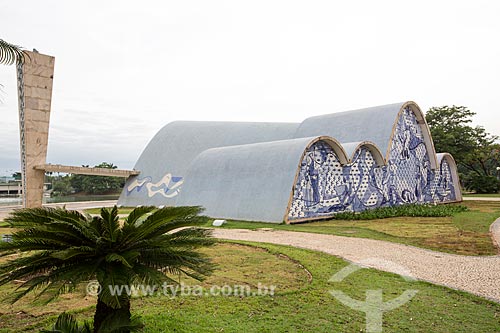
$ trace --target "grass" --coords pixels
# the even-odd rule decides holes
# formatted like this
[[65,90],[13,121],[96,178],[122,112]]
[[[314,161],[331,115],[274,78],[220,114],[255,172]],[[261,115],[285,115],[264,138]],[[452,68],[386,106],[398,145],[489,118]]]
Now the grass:
[[[128,214],[135,208],[133,207],[120,207],[119,210],[119,214],[122,215]],[[101,210],[101,208],[92,208],[90,209],[85,209],[85,212],[91,214],[100,214]]]
[[[264,249],[238,245],[231,243],[222,243],[208,250],[221,267],[204,285],[248,283],[254,285],[260,283],[276,285],[276,295],[239,297],[231,296],[181,296],[173,298],[160,296],[134,298],[132,302],[132,312],[141,315],[145,324],[144,333],[163,332],[323,332],[365,332],[365,315],[343,305],[330,294],[329,290],[340,290],[353,299],[364,300],[366,290],[383,289],[384,301],[395,298],[408,289],[415,289],[419,291],[412,300],[400,307],[384,314],[383,332],[500,332],[500,304],[466,293],[424,282],[408,282],[397,275],[370,269],[364,269],[350,275],[341,282],[328,282],[331,276],[349,264],[341,259],[323,253],[281,246],[261,245]],[[0,332],[35,332],[52,324],[58,312],[66,309],[76,313],[79,320],[88,319],[93,315],[94,307],[89,305],[94,299],[90,297],[86,301],[82,294],[75,293],[67,296],[68,300],[59,300],[47,307],[39,307],[26,300],[11,307],[3,305],[0,309]],[[4,286],[0,291],[2,299],[9,286]]]
[[[431,206],[423,210],[416,206],[411,206],[404,209],[387,208],[360,214],[344,214],[345,220],[335,219],[291,225],[229,220],[222,228],[242,228],[247,229],[270,228],[282,230],[307,232],[375,239],[416,246],[443,252],[466,255],[491,255],[498,254],[498,250],[493,243],[489,231],[490,226],[496,218],[500,217],[500,202],[490,201],[465,201],[459,205],[454,204]],[[119,209],[119,214],[129,214],[134,208],[123,207]],[[355,220],[351,218],[372,218],[381,216],[397,216],[395,217]],[[0,235],[13,232],[11,230],[0,227]],[[101,209],[87,209],[86,213],[98,214]],[[428,217],[418,217],[410,215],[423,215]],[[469,211],[463,211],[463,206],[467,207]],[[410,216],[400,216],[403,212]]]
[[[200,285],[208,289],[213,285],[222,286],[226,284],[235,285],[248,285],[254,292],[259,282],[265,285],[275,284],[279,289],[291,292],[298,290],[309,283],[309,276],[302,266],[284,257],[272,254],[261,248],[229,243],[223,243],[211,248],[205,249],[206,253],[212,257],[217,265],[217,271],[201,284],[193,279],[183,278],[182,282],[188,285]],[[37,301],[32,295],[21,300],[12,306],[4,302],[0,304],[0,332],[20,331],[25,328],[28,332],[35,331],[54,321],[59,313],[71,309],[77,309],[78,318],[87,319],[93,316],[94,306],[97,298],[90,296],[86,296],[85,286],[81,286],[76,292],[62,295],[57,301],[50,303],[49,307],[45,306],[41,301]],[[10,284],[0,287],[0,299],[5,300],[16,285]],[[169,296],[162,298],[168,300]]]
[[293,225],[228,220],[222,228],[242,228],[246,229],[271,228],[282,230],[318,233],[352,237],[368,238],[399,243],[450,253],[466,255],[493,255],[498,253],[498,249],[494,245],[488,230],[490,226],[500,215],[500,202],[478,201],[466,201],[460,204],[470,209],[464,212],[455,212],[453,216],[443,217],[397,217],[367,220],[342,220],[334,219]]
[[[459,205],[455,204],[431,206],[413,206],[394,208],[384,208],[359,214],[345,213],[338,216],[345,219],[335,219],[291,225],[229,220],[221,228],[240,228],[245,229],[272,228],[280,230],[296,231],[329,234],[341,236],[367,238],[387,241],[415,246],[443,252],[465,255],[495,255],[500,250],[496,248],[489,233],[489,227],[500,215],[500,202],[490,201],[465,201]],[[119,214],[129,214],[132,208],[120,208]],[[90,213],[98,213],[99,209],[85,210]],[[469,208],[465,212],[463,207]]]

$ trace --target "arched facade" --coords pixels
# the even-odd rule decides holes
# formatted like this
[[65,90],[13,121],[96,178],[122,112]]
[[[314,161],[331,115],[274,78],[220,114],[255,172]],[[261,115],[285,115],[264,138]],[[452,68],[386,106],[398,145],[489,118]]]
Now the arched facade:
[[308,148],[301,162],[292,195],[292,199],[286,222],[296,222],[321,218],[343,211],[358,211],[380,206],[382,202],[382,197],[378,195],[374,182],[374,170],[386,166],[377,164],[376,160],[372,152],[367,146],[363,145],[356,150],[352,159],[347,163],[342,163],[328,143],[322,140],[316,142]]
[[[360,211],[372,208],[405,204],[430,202],[437,203],[452,202],[461,200],[455,163],[450,154],[442,154],[437,158],[432,144],[426,144],[430,138],[427,130],[418,119],[412,105],[406,104],[398,114],[387,152],[387,160],[382,164],[375,157],[380,153],[373,144],[365,143],[343,144],[353,150],[353,154],[348,164],[341,164],[330,146],[320,141],[309,147],[302,161],[292,195],[292,200],[286,220],[291,223],[324,218],[338,212],[353,211]],[[436,161],[438,168],[432,168],[432,160]]]
[[360,211],[371,208],[416,203],[440,203],[462,201],[455,162],[450,154],[436,154],[424,115],[414,102],[408,102],[309,118],[300,124],[184,122],[168,125],[152,140],[135,166],[142,174],[128,181],[119,201],[123,205],[203,205],[208,216],[232,219],[293,223],[332,217],[336,213],[346,211]]

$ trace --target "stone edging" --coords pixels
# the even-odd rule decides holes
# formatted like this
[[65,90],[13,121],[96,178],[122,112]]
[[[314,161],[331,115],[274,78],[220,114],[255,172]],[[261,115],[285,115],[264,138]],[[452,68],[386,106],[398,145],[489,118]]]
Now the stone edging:
[[499,218],[491,224],[489,230],[494,244],[497,248],[500,255],[500,218]]

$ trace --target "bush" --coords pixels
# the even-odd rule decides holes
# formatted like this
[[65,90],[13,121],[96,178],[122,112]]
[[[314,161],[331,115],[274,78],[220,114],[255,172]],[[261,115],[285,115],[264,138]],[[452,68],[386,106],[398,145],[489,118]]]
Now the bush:
[[467,185],[468,190],[471,190],[478,194],[489,193],[498,193],[500,187],[500,183],[498,179],[493,176],[477,175],[471,175],[468,180]]
[[469,210],[467,207],[460,205],[440,205],[418,204],[412,204],[408,205],[404,205],[391,207],[382,207],[363,211],[358,213],[352,212],[344,212],[335,214],[335,219],[342,220],[367,220],[388,218],[395,217],[444,217],[451,216],[458,213]]

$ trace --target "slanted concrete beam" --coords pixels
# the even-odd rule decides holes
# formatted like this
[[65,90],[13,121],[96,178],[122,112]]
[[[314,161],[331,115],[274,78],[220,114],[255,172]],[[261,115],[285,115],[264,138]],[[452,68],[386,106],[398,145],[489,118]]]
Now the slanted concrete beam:
[[44,164],[35,166],[35,170],[41,170],[45,172],[55,172],[77,174],[92,175],[105,176],[120,177],[127,178],[130,176],[137,175],[141,172],[134,170],[112,169],[106,168],[86,167],[70,166],[66,166],[58,164]]

